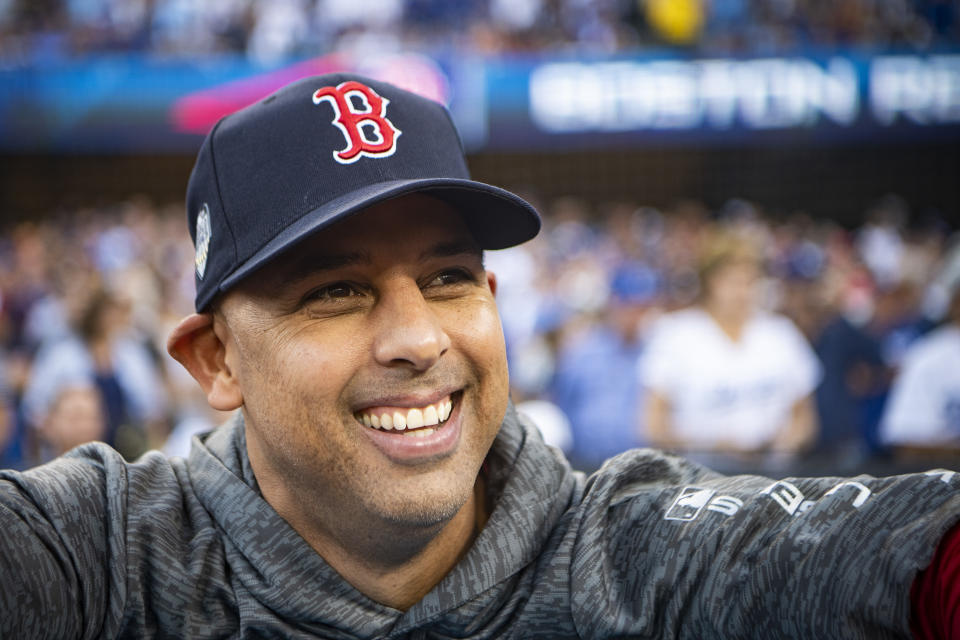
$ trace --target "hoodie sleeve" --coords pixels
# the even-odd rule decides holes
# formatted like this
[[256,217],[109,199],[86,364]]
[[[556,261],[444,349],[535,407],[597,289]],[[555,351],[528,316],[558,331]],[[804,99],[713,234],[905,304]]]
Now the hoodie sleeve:
[[125,490],[125,475],[121,457],[104,445],[87,445],[62,458],[22,473],[0,471],[0,574],[4,577],[0,593],[0,638],[77,638],[96,637],[100,632],[110,603],[117,602],[117,591],[123,591],[124,581],[120,569],[125,550],[121,513]]
[[940,539],[960,517],[960,476],[948,470],[885,478],[806,478],[777,481],[755,476],[724,477],[660,452],[638,451],[615,458],[592,479],[581,513],[580,531],[571,566],[573,612],[579,634],[586,638],[606,637],[764,639],[782,638],[861,639],[909,638],[910,588],[916,573],[928,564]]

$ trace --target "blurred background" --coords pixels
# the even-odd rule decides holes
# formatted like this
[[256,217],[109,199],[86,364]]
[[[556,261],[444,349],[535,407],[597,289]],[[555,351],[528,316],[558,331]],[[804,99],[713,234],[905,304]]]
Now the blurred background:
[[513,190],[537,205],[545,220],[542,236],[522,247],[487,255],[488,268],[498,273],[514,400],[581,469],[590,470],[625,448],[651,445],[675,449],[725,471],[757,471],[772,475],[876,473],[960,466],[960,10],[958,0],[107,0],[0,0],[0,466],[27,468],[90,439],[108,440],[130,459],[152,446],[183,455],[192,434],[219,423],[193,382],[164,352],[166,334],[193,306],[193,251],[186,228],[182,197],[200,140],[219,118],[305,75],[346,69],[393,82],[447,104],[462,134],[474,177]]

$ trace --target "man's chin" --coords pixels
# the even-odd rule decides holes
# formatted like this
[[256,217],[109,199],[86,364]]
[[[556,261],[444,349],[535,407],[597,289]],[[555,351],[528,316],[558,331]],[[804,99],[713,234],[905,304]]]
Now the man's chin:
[[421,530],[425,533],[441,528],[455,517],[467,502],[468,496],[454,496],[450,495],[438,496],[421,495],[415,500],[405,500],[400,503],[395,503],[380,509],[380,514],[385,523],[409,532]]

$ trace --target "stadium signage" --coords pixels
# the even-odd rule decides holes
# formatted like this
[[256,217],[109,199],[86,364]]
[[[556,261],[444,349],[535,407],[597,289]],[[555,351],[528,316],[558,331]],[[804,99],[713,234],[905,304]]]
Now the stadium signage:
[[872,62],[870,72],[870,104],[873,117],[882,125],[890,125],[901,119],[920,125],[948,124],[960,122],[960,55],[942,55],[926,59],[913,56],[886,56],[877,58]]
[[710,129],[720,131],[736,129],[769,130],[809,127],[826,124],[847,128],[867,120],[884,127],[905,121],[915,125],[954,124],[960,122],[960,55],[934,56],[880,56],[864,64],[845,57],[833,57],[821,62],[806,58],[605,61],[601,62],[553,62],[534,67],[529,76],[530,119],[542,131],[549,134]]
[[339,54],[288,63],[265,69],[241,58],[228,58],[200,65],[184,60],[161,60],[128,56],[92,58],[42,66],[0,69],[0,151],[158,152],[193,152],[217,119],[302,76],[345,69],[388,80],[447,103],[468,150],[551,150],[678,145],[842,144],[848,141],[913,141],[923,137],[945,142],[960,139],[960,48],[931,55],[881,54],[870,56],[852,51],[822,53],[811,51],[790,57],[696,59],[648,54],[613,58],[505,57],[458,59],[409,54],[362,60]]

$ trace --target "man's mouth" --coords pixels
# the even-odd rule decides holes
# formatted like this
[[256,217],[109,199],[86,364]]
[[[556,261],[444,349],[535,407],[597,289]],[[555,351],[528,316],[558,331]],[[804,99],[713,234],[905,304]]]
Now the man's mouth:
[[434,403],[418,407],[370,407],[356,413],[355,418],[365,426],[381,431],[392,432],[402,432],[414,437],[425,437],[433,433],[448,420],[452,413],[454,397],[449,395]]

